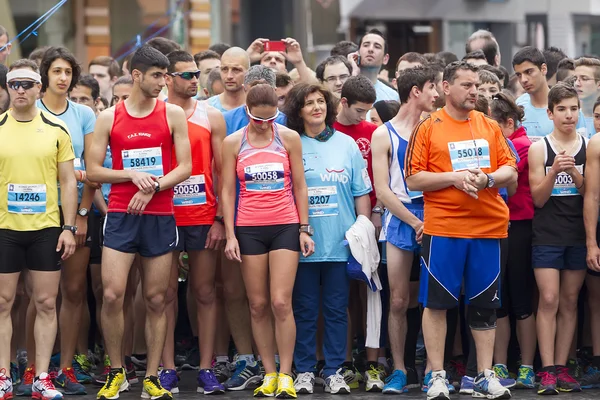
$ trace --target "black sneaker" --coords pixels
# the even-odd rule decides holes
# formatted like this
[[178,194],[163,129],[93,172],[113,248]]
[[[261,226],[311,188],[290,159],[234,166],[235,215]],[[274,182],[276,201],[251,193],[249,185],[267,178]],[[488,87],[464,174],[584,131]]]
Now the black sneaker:
[[200,359],[200,355],[198,346],[197,344],[192,347],[188,353],[185,361],[182,365],[182,370],[199,370]]
[[415,388],[419,388],[420,386],[418,375],[415,369],[411,367],[406,367],[407,375],[406,373],[407,379],[407,384],[406,388],[409,389]]

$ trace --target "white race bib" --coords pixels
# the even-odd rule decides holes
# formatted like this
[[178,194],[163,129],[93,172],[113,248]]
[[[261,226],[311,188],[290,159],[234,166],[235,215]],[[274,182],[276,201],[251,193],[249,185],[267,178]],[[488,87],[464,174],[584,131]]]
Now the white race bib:
[[454,171],[461,171],[469,169],[477,169],[490,168],[490,151],[488,141],[484,139],[476,139],[457,142],[449,142],[448,145],[452,166]]
[[131,170],[148,173],[161,178],[164,174],[162,158],[162,150],[159,146],[153,148],[122,150],[122,154],[123,168],[126,170]]
[[319,187],[308,187],[309,217],[318,217],[337,216],[339,213],[338,207],[337,190],[337,186],[323,186]]
[[46,184],[18,184],[8,183],[8,212],[18,214],[42,214],[46,212]]
[[195,175],[174,187],[174,206],[190,206],[207,204],[206,203],[205,179],[204,175]]

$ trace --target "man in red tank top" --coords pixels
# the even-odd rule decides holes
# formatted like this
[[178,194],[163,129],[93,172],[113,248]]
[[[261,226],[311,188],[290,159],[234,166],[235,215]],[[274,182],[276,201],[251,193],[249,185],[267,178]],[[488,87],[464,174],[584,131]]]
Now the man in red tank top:
[[[142,286],[146,304],[146,340],[148,351],[146,376],[143,382],[144,394],[154,399],[171,400],[173,395],[162,387],[158,379],[158,368],[166,333],[165,301],[171,269],[172,253],[178,242],[173,206],[173,187],[191,176],[191,158],[186,117],[182,108],[156,100],[165,84],[165,77],[169,61],[163,54],[148,46],[143,46],[135,52],[130,64],[131,75],[134,82],[131,95],[127,100],[101,113],[95,127],[92,147],[86,158],[89,178],[97,182],[112,184],[105,224],[102,264],[103,305],[102,310],[102,324],[106,349],[111,360],[112,368],[103,387],[98,394],[98,399],[117,399],[120,392],[128,388],[122,356],[123,324],[123,301],[128,275],[136,253],[140,253],[142,268]],[[103,168],[103,161],[109,143],[113,157],[113,168]],[[172,162],[174,144],[176,162]]]
[[[223,247],[225,236],[222,213],[217,202],[217,182],[213,181],[213,177],[218,178],[221,170],[221,146],[226,134],[226,127],[223,115],[217,109],[195,99],[199,82],[199,71],[192,56],[187,51],[175,51],[168,54],[170,63],[166,80],[169,95],[168,102],[181,107],[187,116],[188,132],[192,154],[192,172],[190,178],[174,187],[175,218],[179,233],[179,251],[186,251],[189,257],[189,274],[190,288],[196,301],[197,320],[202,322],[198,331],[200,355],[200,370],[198,374],[198,392],[207,394],[222,393],[225,389],[219,382],[211,369],[217,325],[217,309],[215,279],[218,250]],[[170,340],[164,347],[162,359],[163,369],[160,381],[166,389],[177,387],[178,381],[175,367],[174,341]],[[173,258],[169,295],[167,299],[168,331],[174,335],[177,311],[178,257]],[[188,309],[190,314],[195,311]]]

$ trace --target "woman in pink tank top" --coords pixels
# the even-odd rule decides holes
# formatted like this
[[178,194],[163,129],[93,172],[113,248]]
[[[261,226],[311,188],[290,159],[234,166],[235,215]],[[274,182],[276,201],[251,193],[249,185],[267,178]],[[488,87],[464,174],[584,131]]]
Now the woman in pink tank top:
[[[247,111],[250,121],[249,125],[227,137],[223,143],[222,176],[222,200],[227,241],[225,253],[230,260],[240,261],[251,312],[253,335],[266,372],[263,383],[255,392],[255,396],[272,396],[276,394],[296,398],[291,374],[296,331],[291,302],[300,250],[306,257],[314,252],[314,243],[310,237],[312,230],[308,223],[308,198],[304,172],[301,142],[298,133],[273,122],[279,113],[277,107],[278,99],[272,86],[265,84],[257,84],[247,93],[246,102]],[[276,369],[274,349],[275,341],[279,350],[280,362],[280,374]],[[236,176],[240,184],[236,218]],[[276,340],[273,334],[271,313],[275,316]]]

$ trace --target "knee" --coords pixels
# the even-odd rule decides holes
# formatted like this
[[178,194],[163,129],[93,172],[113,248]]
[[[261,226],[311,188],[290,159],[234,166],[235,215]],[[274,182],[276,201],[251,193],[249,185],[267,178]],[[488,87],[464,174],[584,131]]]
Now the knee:
[[196,300],[200,305],[206,306],[214,304],[216,300],[216,289],[214,285],[201,285],[194,289]]
[[569,310],[567,311],[571,312],[577,309],[578,297],[578,293],[574,293],[576,294],[565,294],[561,295],[559,302],[559,307],[564,310]]
[[277,296],[271,299],[271,305],[275,318],[282,320],[286,318],[292,314],[292,309],[291,298],[287,298],[283,296]]
[[38,314],[50,314],[56,312],[56,296],[48,294],[43,294],[35,296],[34,301],[35,307]]
[[559,302],[559,297],[557,293],[551,292],[547,293],[540,293],[539,302],[539,306],[538,304],[539,309],[546,311],[557,311]]
[[261,319],[265,317],[270,310],[268,308],[268,301],[264,298],[260,298],[262,299],[257,299],[250,301],[249,306],[252,319]]
[[124,289],[110,286],[106,286],[103,290],[103,295],[102,299],[103,305],[108,306],[106,307],[122,306],[124,299],[125,291]]
[[494,329],[496,326],[497,317],[496,314],[496,310],[483,308],[471,305],[468,310],[467,317],[469,327],[474,330],[485,330]]
[[244,302],[246,298],[246,294],[243,285],[239,285],[233,282],[229,282],[223,286],[223,291],[224,299],[226,303],[239,303]]
[[5,315],[10,314],[14,301],[15,300],[4,296],[0,296],[0,314]]
[[166,297],[166,292],[157,292],[153,293],[148,293],[145,297],[146,306],[147,312],[157,313],[161,313],[165,311]]
[[394,314],[398,314],[405,315],[409,305],[409,298],[406,294],[404,295],[397,293],[393,293],[390,297],[390,313]]
[[86,286],[81,284],[81,282],[63,282],[61,286],[61,293],[63,301],[67,301],[73,304],[78,305],[82,304],[84,300],[87,293]]

